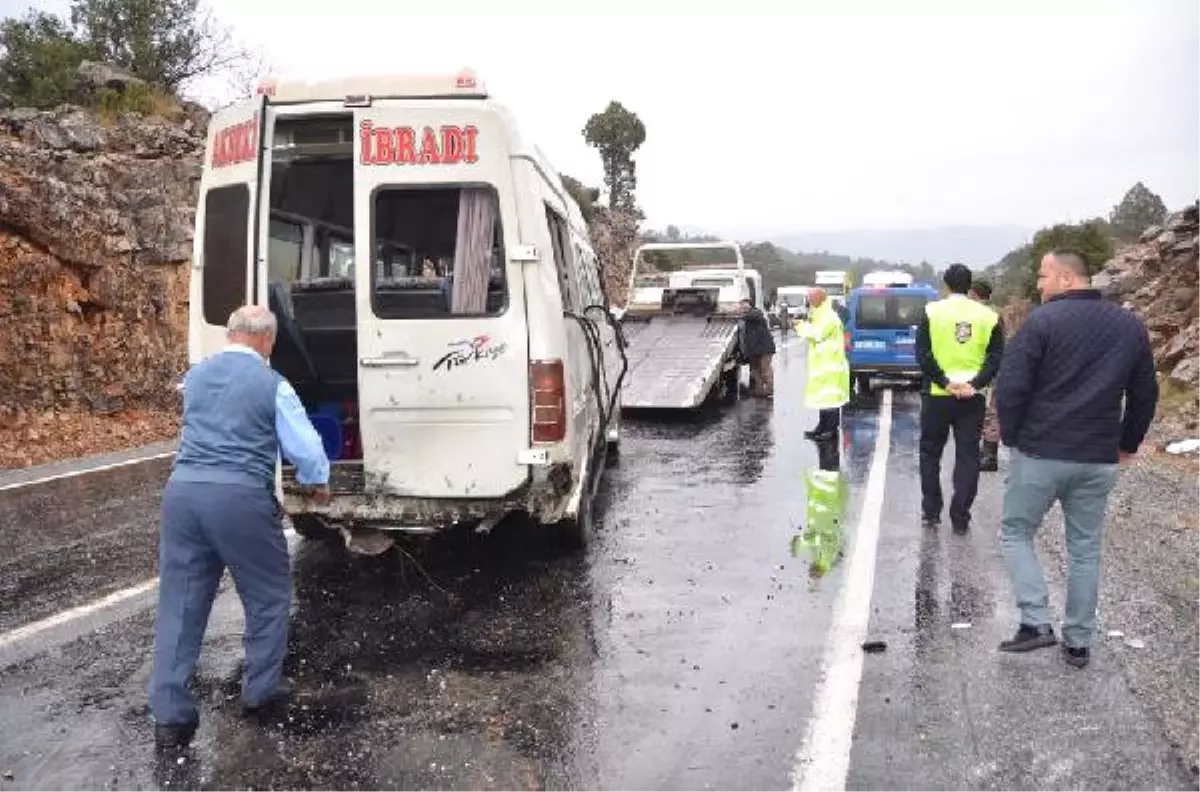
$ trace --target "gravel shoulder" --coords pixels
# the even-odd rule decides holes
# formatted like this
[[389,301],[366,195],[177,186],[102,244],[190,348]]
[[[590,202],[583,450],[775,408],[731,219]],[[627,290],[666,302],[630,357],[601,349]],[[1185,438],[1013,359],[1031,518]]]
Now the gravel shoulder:
[[[1109,504],[1109,526],[1099,609],[1099,639],[1107,642],[1121,664],[1130,687],[1139,695],[1148,713],[1157,718],[1180,763],[1200,783],[1198,720],[1200,709],[1200,681],[1197,676],[1200,608],[1200,587],[1197,565],[1199,515],[1196,458],[1182,459],[1151,451],[1123,471]],[[1056,575],[1060,582],[1065,579],[1067,561],[1061,512],[1057,508],[1041,535],[1048,575]],[[1105,637],[1108,631],[1122,631],[1120,637]]]

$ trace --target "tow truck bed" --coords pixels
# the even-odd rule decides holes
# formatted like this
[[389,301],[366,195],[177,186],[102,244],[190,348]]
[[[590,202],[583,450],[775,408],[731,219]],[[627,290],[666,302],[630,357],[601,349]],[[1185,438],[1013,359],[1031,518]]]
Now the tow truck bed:
[[628,342],[627,355],[629,367],[622,395],[622,407],[634,409],[686,409],[698,407],[705,399],[728,363],[733,364],[733,347],[737,338],[737,320],[726,317],[664,316],[626,316],[621,326]]

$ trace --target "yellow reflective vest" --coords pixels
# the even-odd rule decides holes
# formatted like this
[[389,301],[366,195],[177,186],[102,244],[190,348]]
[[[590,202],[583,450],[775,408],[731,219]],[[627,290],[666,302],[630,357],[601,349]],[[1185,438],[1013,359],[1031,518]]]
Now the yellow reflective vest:
[[[950,382],[968,382],[982,369],[992,333],[998,322],[998,313],[988,306],[961,295],[952,295],[946,298],[926,304],[932,355]],[[950,393],[936,383],[931,383],[930,395],[946,396]]]
[[807,378],[805,393],[805,403],[808,408],[817,410],[838,408],[849,402],[849,368],[845,351],[842,322],[828,299],[818,307],[812,310],[809,321],[799,321],[795,323],[797,335],[809,342],[806,368]]

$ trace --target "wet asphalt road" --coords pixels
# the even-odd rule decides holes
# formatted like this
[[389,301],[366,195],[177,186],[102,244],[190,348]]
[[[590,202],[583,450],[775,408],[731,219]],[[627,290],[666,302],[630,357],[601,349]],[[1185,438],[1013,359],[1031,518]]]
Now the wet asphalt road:
[[[794,341],[777,356],[777,401],[746,401],[719,414],[686,420],[626,421],[621,465],[609,471],[600,496],[598,540],[585,554],[563,555],[528,526],[504,524],[488,537],[450,536],[405,556],[350,557],[337,548],[294,542],[295,595],[288,669],[301,695],[289,721],[264,730],[236,714],[242,615],[228,585],[217,600],[197,677],[203,720],[192,752],[156,759],[143,694],[151,663],[154,590],[129,588],[154,576],[156,508],[167,461],[0,491],[0,541],[19,552],[0,561],[0,771],[5,788],[790,788],[798,750],[814,717],[813,704],[839,595],[848,582],[844,563],[817,577],[806,553],[790,549],[806,518],[805,474],[818,466],[817,448],[801,436],[816,417],[800,407],[804,360]],[[1122,678],[1114,651],[1099,646],[1090,670],[1072,675],[1051,651],[1024,657],[998,656],[993,647],[1015,624],[995,540],[1000,478],[985,479],[971,537],[924,533],[916,520],[916,400],[898,393],[888,419],[871,403],[848,412],[839,461],[850,491],[844,521],[849,542],[859,521],[879,422],[890,419],[891,436],[869,632],[888,649],[865,657],[846,783],[848,788],[1197,788]],[[107,594],[119,601],[58,621],[44,620]]]

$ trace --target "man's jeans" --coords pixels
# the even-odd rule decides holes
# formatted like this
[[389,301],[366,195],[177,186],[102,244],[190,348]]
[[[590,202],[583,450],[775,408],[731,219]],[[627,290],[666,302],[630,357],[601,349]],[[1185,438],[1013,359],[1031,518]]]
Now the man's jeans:
[[1034,546],[1034,540],[1046,514],[1056,500],[1061,503],[1065,518],[1066,540],[1069,561],[1066,613],[1063,635],[1065,644],[1072,647],[1089,647],[1094,629],[1099,585],[1099,575],[1108,497],[1116,481],[1118,465],[1073,462],[1030,457],[1013,448],[1003,507],[1002,543],[1023,625],[1050,625],[1047,585]]

